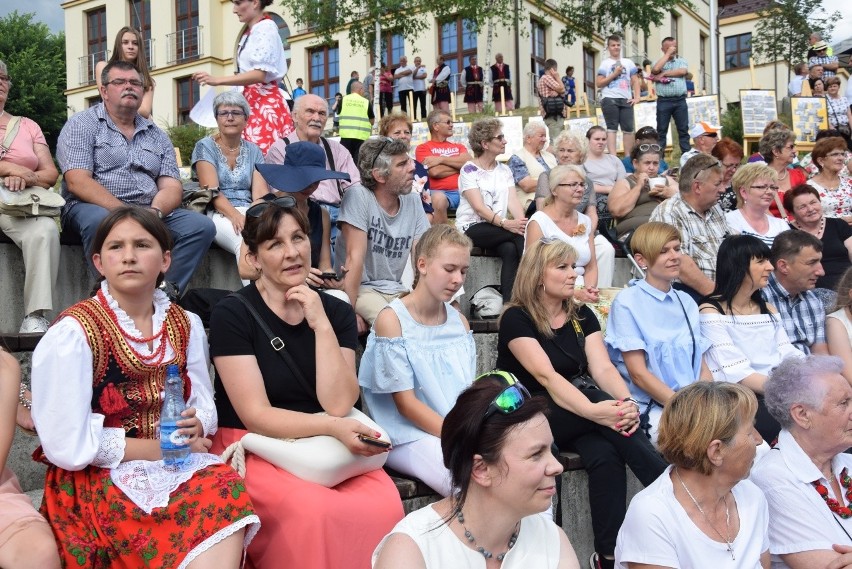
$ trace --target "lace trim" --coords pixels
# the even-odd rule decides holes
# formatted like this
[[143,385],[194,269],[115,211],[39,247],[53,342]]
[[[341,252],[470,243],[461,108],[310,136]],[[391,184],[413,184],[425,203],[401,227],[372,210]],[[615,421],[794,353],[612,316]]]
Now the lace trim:
[[236,532],[250,524],[253,524],[247,530],[244,538],[243,549],[244,552],[259,530],[261,525],[259,518],[256,514],[252,514],[243,518],[228,526],[218,531],[214,534],[206,539],[188,553],[186,558],[179,564],[178,569],[184,569],[200,555]]
[[202,425],[204,435],[208,437],[212,436],[217,430],[217,422],[215,414],[208,410],[196,408],[196,418],[198,418]]
[[[144,336],[136,327],[134,322],[120,306],[116,300],[110,295],[107,282],[104,280],[101,284],[101,289],[105,297],[110,308],[115,314],[120,326],[130,335],[139,337]],[[161,326],[166,316],[166,313],[171,304],[165,293],[159,289],[155,289],[153,298],[154,302],[153,329],[156,330]],[[143,345],[146,349],[148,345]]]
[[167,507],[170,496],[179,486],[190,479],[195,472],[214,464],[222,464],[221,459],[216,455],[204,453],[192,453],[182,469],[176,470],[165,466],[162,460],[155,461],[137,460],[125,462],[112,469],[110,474],[113,482],[131,501],[146,513],[150,515],[153,509]]
[[124,428],[103,428],[99,447],[95,456],[91,463],[93,466],[112,469],[118,467],[124,455],[126,446],[125,433]]

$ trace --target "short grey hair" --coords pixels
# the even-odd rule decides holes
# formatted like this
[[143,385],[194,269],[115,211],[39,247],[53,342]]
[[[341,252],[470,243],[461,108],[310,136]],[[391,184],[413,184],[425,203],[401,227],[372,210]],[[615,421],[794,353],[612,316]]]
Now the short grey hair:
[[551,142],[551,147],[554,153],[563,142],[569,142],[580,151],[580,161],[581,163],[585,161],[588,150],[588,142],[585,137],[573,131],[567,130],[562,130]]
[[788,129],[783,129],[779,128],[770,130],[761,137],[758,144],[758,150],[761,155],[767,164],[771,163],[774,158],[774,151],[783,149],[785,145],[796,140],[796,136],[794,132]]
[[475,157],[481,156],[484,151],[482,144],[494,138],[502,129],[502,122],[496,118],[484,118],[473,121],[468,134],[468,140]]
[[692,190],[692,183],[695,181],[705,181],[708,171],[715,171],[721,175],[722,173],[722,166],[718,159],[708,154],[698,153],[690,158],[680,170],[679,177],[679,191],[682,193],[690,193]]
[[529,136],[531,136],[535,133],[541,131],[547,131],[547,127],[545,123],[541,121],[530,121],[523,127],[523,138],[525,139]]
[[816,410],[821,410],[828,387],[818,378],[833,374],[841,374],[844,366],[842,360],[837,356],[810,355],[803,358],[788,357],[772,370],[764,387],[764,398],[769,413],[778,421],[782,428],[789,428],[794,424],[790,411],[795,404],[802,404]]
[[219,94],[214,98],[213,105],[214,114],[216,114],[221,106],[231,106],[240,107],[248,118],[250,115],[250,108],[244,96],[236,90],[229,90]]
[[379,183],[373,175],[373,170],[378,170],[377,174],[383,178],[389,175],[393,156],[408,155],[409,147],[408,143],[403,140],[384,137],[375,137],[367,140],[363,143],[359,151],[359,161],[358,165],[362,184],[370,190],[375,191]]

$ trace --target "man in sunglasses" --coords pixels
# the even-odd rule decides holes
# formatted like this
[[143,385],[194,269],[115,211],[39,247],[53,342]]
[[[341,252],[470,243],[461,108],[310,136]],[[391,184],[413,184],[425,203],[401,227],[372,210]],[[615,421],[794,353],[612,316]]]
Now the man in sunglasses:
[[719,134],[722,129],[721,125],[713,125],[704,121],[698,121],[689,131],[689,135],[693,140],[694,147],[681,155],[680,162],[680,166],[683,167],[689,159],[701,153],[709,155],[719,139]]
[[344,195],[339,215],[340,237],[335,253],[338,267],[345,267],[344,288],[358,317],[359,333],[368,331],[381,310],[391,301],[409,290],[402,282],[402,276],[416,242],[429,227],[419,195],[412,192],[414,173],[414,162],[408,155],[407,141],[387,138],[373,138],[365,141],[361,148],[359,163],[362,184],[351,186]]
[[415,158],[427,169],[434,210],[432,224],[447,223],[447,210],[457,208],[460,201],[458,186],[458,180],[461,167],[472,158],[463,144],[453,142],[449,140],[454,134],[454,126],[450,113],[444,110],[437,109],[430,112],[427,118],[427,122],[430,133],[430,140],[417,146],[415,150]]
[[164,288],[169,296],[178,296],[184,292],[197,266],[201,262],[215,235],[215,226],[208,217],[181,207],[182,188],[173,145],[166,134],[152,122],[138,113],[143,97],[143,85],[139,74],[131,63],[117,61],[107,64],[103,71],[100,92],[103,102],[71,117],[61,131],[57,146],[57,158],[63,174],[62,194],[66,201],[61,218],[63,229],[80,235],[92,275],[98,276],[91,262],[91,244],[98,226],[111,210],[124,205],[136,205],[154,210],[171,231],[175,244],[171,253],[172,263],[164,278],[169,284]]

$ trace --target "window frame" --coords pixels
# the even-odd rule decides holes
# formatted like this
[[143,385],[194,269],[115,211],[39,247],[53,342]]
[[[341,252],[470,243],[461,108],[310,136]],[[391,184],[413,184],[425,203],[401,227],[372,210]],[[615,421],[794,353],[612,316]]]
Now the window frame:
[[545,24],[536,18],[530,17],[530,69],[533,75],[535,88],[537,92],[538,80],[540,76],[540,72],[544,69],[547,56],[547,47],[546,34],[547,30]]
[[[106,17],[106,6],[101,6],[92,10],[85,12],[86,20],[87,73],[88,85],[95,84],[96,80],[94,74],[98,62],[107,60],[108,45]],[[93,28],[95,33],[100,35],[93,37]],[[92,56],[98,56],[100,53],[100,60]],[[98,21],[93,21],[94,17]]]
[[597,66],[595,61],[596,57],[596,52],[591,48],[587,46],[583,46],[583,80],[584,90],[588,101],[594,101],[595,99],[596,82]]
[[[475,55],[478,59],[478,34],[472,30],[472,23],[468,24],[469,20],[456,16],[457,17],[438,22],[438,54],[451,69],[450,79],[452,84],[453,78],[463,72],[465,67],[470,66],[470,57]],[[454,41],[455,50],[445,50],[445,39]],[[455,81],[456,93],[464,92],[460,81]]]
[[[321,45],[307,50],[308,62],[308,93],[315,94],[330,103],[335,97],[336,93],[340,92],[340,50],[338,42],[330,45]],[[321,67],[314,64],[314,55],[322,55]],[[322,69],[321,77],[314,78],[314,69]],[[336,67],[336,75],[331,74],[331,67]]]
[[[749,67],[749,59],[752,53],[751,43],[752,37],[752,32],[746,32],[744,33],[724,37],[723,42],[725,70],[740,69]],[[729,51],[728,44],[729,40],[735,40],[735,49]],[[740,64],[730,65],[730,58],[734,57],[740,60]],[[747,48],[742,47],[745,39],[748,43]]]
[[[175,78],[176,110],[176,122],[178,125],[191,124],[194,122],[189,118],[189,114],[194,105],[200,101],[200,89],[198,83],[192,80],[192,75],[188,76]],[[188,100],[184,101],[184,95],[188,88]]]
[[[199,0],[174,0],[175,26],[174,63],[182,63],[200,58],[200,39],[198,29],[200,25],[199,10]],[[178,44],[178,33],[187,31],[196,28],[194,36],[180,46]],[[180,11],[181,4],[186,4],[186,10]]]
[[149,70],[154,68],[153,49],[153,44],[151,32],[151,0],[128,0],[129,18],[130,26],[141,32],[145,46],[146,57]]

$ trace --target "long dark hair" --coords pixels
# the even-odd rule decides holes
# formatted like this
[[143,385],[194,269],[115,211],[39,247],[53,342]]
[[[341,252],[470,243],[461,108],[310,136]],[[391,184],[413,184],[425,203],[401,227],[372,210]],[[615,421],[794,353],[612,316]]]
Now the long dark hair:
[[460,394],[454,406],[444,419],[441,434],[441,442],[444,465],[450,471],[452,484],[456,491],[452,499],[452,510],[446,519],[448,521],[461,511],[466,500],[471,481],[471,475],[474,463],[474,455],[481,455],[486,463],[493,464],[500,460],[507,436],[514,427],[531,419],[538,414],[547,414],[547,403],[543,397],[528,398],[520,408],[508,414],[494,413],[485,420],[485,415],[491,403],[507,386],[506,381],[495,372],[476,379],[473,384]]
[[[749,235],[734,235],[726,238],[722,243],[717,254],[716,275],[715,287],[713,293],[706,298],[713,301],[730,305],[732,300],[742,285],[749,276],[749,269],[752,260],[765,260],[770,259],[770,250],[766,244],[756,237]],[[761,314],[769,313],[766,302],[759,289],[752,293],[750,299],[759,306]]]

